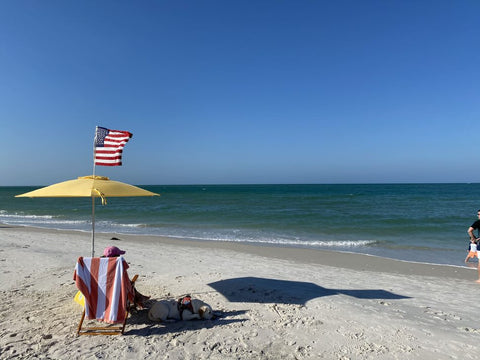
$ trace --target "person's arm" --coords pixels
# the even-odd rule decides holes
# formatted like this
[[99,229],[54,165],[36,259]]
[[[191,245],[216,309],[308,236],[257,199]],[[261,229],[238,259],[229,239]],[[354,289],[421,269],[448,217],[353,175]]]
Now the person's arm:
[[471,239],[476,240],[476,238],[473,232],[474,232],[475,229],[473,227],[469,227],[467,232],[468,232],[469,235]]

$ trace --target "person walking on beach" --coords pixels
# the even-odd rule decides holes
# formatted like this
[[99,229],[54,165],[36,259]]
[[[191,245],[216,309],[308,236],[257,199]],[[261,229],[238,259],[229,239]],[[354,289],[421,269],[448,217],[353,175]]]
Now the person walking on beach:
[[477,238],[474,233],[475,230],[480,231],[480,210],[478,210],[477,215],[479,219],[474,222],[468,229],[468,231],[467,231],[471,240],[478,240],[478,236]]
[[470,243],[469,244],[467,257],[465,259],[465,263],[467,263],[470,258],[478,257],[477,248],[477,244],[476,239],[470,239]]
[[[476,242],[480,239],[474,235],[474,231],[476,230],[480,232],[480,210],[478,210],[477,213],[479,220],[477,220],[469,227],[467,231],[470,237],[470,239]],[[479,261],[478,270],[478,278],[476,282],[480,283],[480,263]],[[477,249],[477,258],[478,256],[478,247]]]

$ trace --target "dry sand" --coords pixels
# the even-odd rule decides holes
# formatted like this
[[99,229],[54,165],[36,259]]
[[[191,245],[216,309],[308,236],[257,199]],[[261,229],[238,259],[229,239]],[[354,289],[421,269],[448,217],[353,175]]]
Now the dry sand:
[[[153,299],[177,298],[188,293],[210,304],[218,316],[215,320],[182,322],[164,324],[148,321],[146,309],[136,312],[128,319],[125,336],[77,336],[76,331],[82,308],[72,300],[77,290],[72,279],[76,258],[90,255],[90,237],[88,233],[45,230],[0,225],[0,288],[3,306],[0,315],[0,358],[97,359],[402,359],[477,359],[480,355],[480,318],[479,314],[480,284],[474,283],[478,275],[474,269],[403,262],[362,255],[298,249],[263,247],[231,243],[195,242],[154,237],[98,234],[96,240],[97,256],[107,245],[115,245],[127,251],[130,277],[138,273],[137,289]],[[114,235],[122,240],[109,240]]]

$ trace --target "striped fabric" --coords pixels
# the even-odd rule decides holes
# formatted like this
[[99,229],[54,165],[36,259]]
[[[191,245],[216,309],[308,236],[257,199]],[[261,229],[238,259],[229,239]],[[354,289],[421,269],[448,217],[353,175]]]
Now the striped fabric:
[[132,136],[131,132],[126,131],[112,130],[97,126],[96,130],[94,152],[94,165],[111,166],[122,166],[122,155],[124,146]]
[[134,298],[134,292],[127,274],[128,265],[122,256],[118,257],[104,258],[88,258],[80,257],[77,262],[75,269],[74,278],[77,288],[81,291],[85,298],[86,303],[85,310],[85,316],[89,319],[95,319],[109,323],[122,323],[126,315],[126,307],[127,299],[133,302]]

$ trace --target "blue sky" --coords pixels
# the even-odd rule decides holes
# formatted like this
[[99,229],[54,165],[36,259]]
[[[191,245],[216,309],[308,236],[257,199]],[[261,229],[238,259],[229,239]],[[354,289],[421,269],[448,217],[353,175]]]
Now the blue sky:
[[0,147],[0,185],[44,185],[93,173],[93,138],[96,125],[133,132],[133,137],[125,147],[122,167],[97,167],[96,173],[136,184],[299,183],[465,182],[480,182],[480,152],[478,142],[480,95],[480,2],[475,0],[443,1],[348,0],[162,1],[37,1],[0,1],[0,120],[3,138]]

